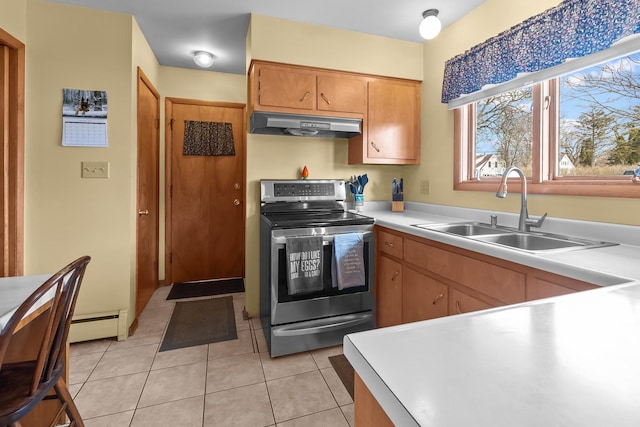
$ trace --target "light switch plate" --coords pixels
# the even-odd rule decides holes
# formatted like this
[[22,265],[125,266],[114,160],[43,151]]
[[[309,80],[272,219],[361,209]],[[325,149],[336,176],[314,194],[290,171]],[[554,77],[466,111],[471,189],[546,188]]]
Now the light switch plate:
[[83,178],[109,178],[109,162],[84,162],[84,160],[81,164],[82,169],[81,176]]
[[427,180],[424,180],[420,181],[420,193],[422,194],[429,195],[430,193],[430,182]]

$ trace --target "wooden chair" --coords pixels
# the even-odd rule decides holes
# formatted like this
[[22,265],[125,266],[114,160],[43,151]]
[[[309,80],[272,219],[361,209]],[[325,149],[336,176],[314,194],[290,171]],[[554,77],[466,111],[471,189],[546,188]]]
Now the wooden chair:
[[[50,426],[56,425],[64,411],[70,419],[70,426],[84,427],[84,424],[70,394],[64,377],[67,339],[78,293],[90,257],[84,256],[71,263],[50,278],[27,298],[12,316],[0,333],[0,426],[21,426],[20,420],[45,398],[56,398],[61,402],[61,407],[56,416],[51,422]],[[46,326],[38,335],[36,360],[4,362],[5,357],[11,347],[11,342],[14,335],[22,326],[23,320],[36,303],[43,297],[48,300],[33,313],[38,316],[44,316],[43,322]],[[53,390],[55,394],[48,395]]]

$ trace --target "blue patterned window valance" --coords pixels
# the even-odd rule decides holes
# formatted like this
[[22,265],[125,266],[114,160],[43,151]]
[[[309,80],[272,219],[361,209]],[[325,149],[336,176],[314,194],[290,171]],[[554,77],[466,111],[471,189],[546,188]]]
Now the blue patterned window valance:
[[479,91],[485,86],[500,84],[517,78],[519,74],[538,72],[561,64],[568,59],[584,57],[607,49],[623,38],[640,33],[640,0],[565,0],[557,6],[531,18],[447,61],[445,65],[442,99],[442,103],[448,103],[464,95]]

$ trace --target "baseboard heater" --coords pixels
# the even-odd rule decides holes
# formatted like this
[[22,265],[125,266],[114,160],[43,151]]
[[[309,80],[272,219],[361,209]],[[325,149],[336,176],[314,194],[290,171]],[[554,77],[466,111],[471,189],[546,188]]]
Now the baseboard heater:
[[126,339],[128,334],[127,320],[128,314],[128,310],[125,309],[117,311],[79,315],[75,315],[71,323],[71,328],[69,334],[69,342],[75,342],[93,340],[103,338],[115,337],[120,341]]

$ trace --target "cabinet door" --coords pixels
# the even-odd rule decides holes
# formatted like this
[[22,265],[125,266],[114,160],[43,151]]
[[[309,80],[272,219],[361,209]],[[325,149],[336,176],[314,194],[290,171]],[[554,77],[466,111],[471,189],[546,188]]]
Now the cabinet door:
[[401,264],[383,255],[378,255],[377,288],[377,310],[378,326],[383,327],[397,325],[402,322],[402,296],[403,270]]
[[460,314],[492,308],[492,306],[467,294],[455,289],[450,289],[449,298],[449,307],[448,314],[451,315]]
[[320,75],[317,80],[318,90],[317,109],[324,111],[345,112],[364,113],[366,109],[366,82],[364,79],[329,76]]
[[539,278],[527,278],[527,289],[526,296],[527,301],[550,297],[559,296],[575,292],[577,291]]
[[431,319],[446,316],[448,312],[448,287],[440,282],[410,268],[404,267],[403,274],[403,281],[402,322],[405,323]]
[[392,159],[400,161],[417,162],[419,156],[420,136],[420,86],[416,84],[383,80],[377,80],[369,82],[368,110],[367,156],[371,159]]
[[258,104],[262,106],[281,107],[290,108],[298,110],[313,110],[315,107],[316,93],[315,74],[307,72],[289,69],[282,67],[273,68],[261,67],[259,71]]

